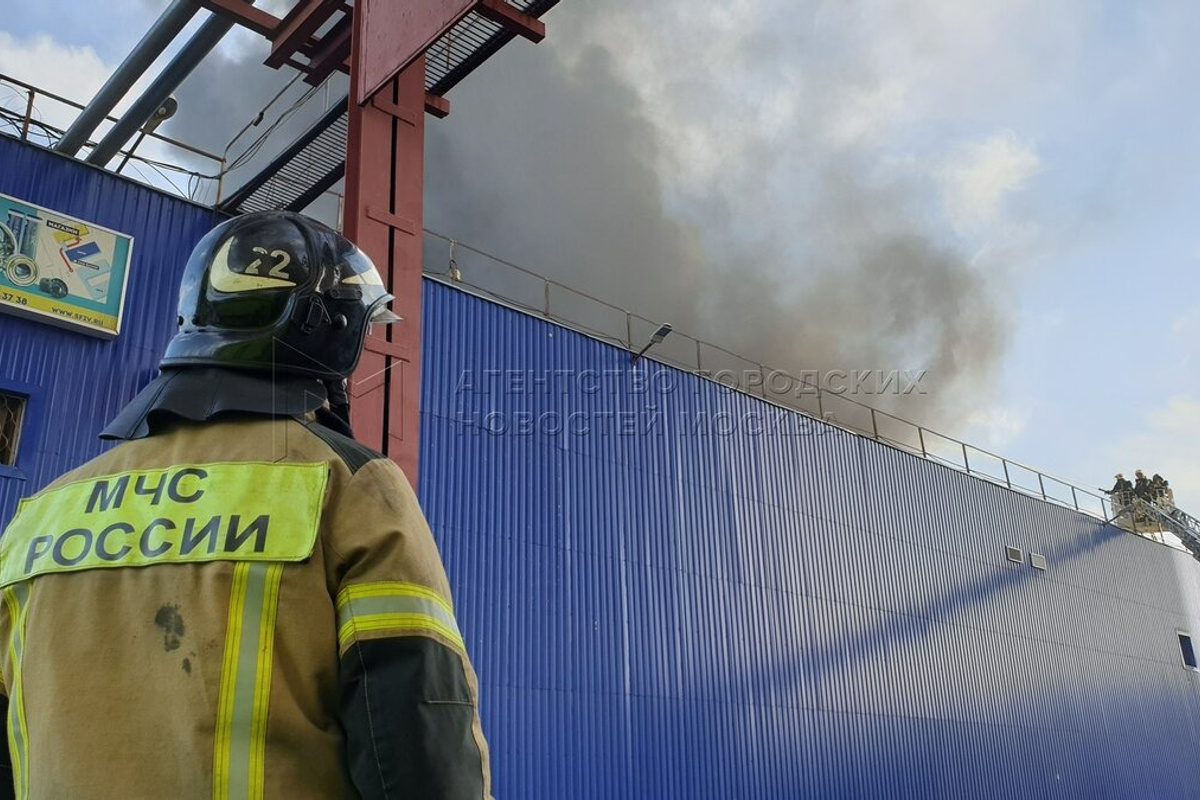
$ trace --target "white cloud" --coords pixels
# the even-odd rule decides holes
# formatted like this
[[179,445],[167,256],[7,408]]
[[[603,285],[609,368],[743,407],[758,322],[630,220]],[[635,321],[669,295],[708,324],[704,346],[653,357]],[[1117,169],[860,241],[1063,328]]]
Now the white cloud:
[[[76,102],[84,103],[94,95],[112,71],[112,67],[104,63],[92,47],[76,47],[63,44],[43,34],[26,39],[19,39],[4,31],[0,31],[0,72]],[[43,96],[35,100],[35,118],[53,126],[62,127],[70,122],[78,111]],[[4,92],[5,108],[16,109],[16,103]],[[24,97],[22,93],[19,111],[24,114]]]
[[1023,190],[1031,179],[1041,171],[1042,163],[1032,145],[1023,141],[1012,131],[1003,131],[984,140],[962,146],[948,158],[940,171],[944,201],[948,215],[958,228],[968,230],[996,223],[1002,212],[1004,200],[1011,194]]

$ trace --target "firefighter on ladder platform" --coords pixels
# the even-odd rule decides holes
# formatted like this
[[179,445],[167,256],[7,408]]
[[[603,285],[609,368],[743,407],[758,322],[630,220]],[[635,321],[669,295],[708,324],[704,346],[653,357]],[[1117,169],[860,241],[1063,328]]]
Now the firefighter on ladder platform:
[[1120,473],[1115,474],[1115,483],[1111,490],[1105,492],[1110,495],[1118,508],[1128,504],[1132,500],[1133,484]]
[[160,374],[104,432],[124,442],[25,501],[0,541],[0,663],[13,780],[0,786],[0,795],[35,800],[172,798],[479,799],[490,797],[488,750],[478,721],[476,680],[454,616],[445,571],[413,491],[395,464],[351,439],[340,388],[359,360],[369,324],[397,321],[386,306],[391,299],[369,258],[337,233],[299,215],[268,211],[226,221],[201,240],[186,266],[180,295],[179,330],[167,349]]

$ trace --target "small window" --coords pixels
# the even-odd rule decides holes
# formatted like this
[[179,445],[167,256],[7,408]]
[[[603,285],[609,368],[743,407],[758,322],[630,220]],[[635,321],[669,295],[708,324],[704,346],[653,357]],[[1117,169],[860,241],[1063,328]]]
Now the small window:
[[1191,669],[1198,669],[1198,664],[1195,651],[1190,634],[1183,632],[1177,632],[1183,662],[1185,666]]
[[26,403],[26,397],[4,392],[0,392],[0,466],[14,466],[16,462],[22,425]]

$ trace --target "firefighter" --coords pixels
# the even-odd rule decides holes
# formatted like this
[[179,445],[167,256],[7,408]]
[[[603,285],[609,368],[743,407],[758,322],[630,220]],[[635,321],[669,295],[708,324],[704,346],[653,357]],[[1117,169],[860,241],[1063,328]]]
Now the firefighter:
[[1111,495],[1116,503],[1120,506],[1126,505],[1131,501],[1133,486],[1131,482],[1124,478],[1123,474],[1119,473],[1115,475],[1115,482],[1112,488],[1107,493]]
[[13,782],[0,795],[31,799],[280,798],[285,800],[490,797],[488,752],[477,714],[477,684],[455,618],[443,565],[409,483],[394,463],[348,437],[342,382],[355,369],[370,324],[394,322],[389,296],[371,260],[338,233],[300,215],[267,211],[225,221],[201,240],[184,269],[177,331],[161,362],[161,373],[102,434],[124,442],[25,500],[0,542],[0,662]]
[[1137,498],[1146,501],[1152,500],[1152,490],[1150,481],[1146,477],[1141,469],[1137,469],[1135,473],[1134,493]]
[[1150,487],[1153,498],[1155,502],[1160,502],[1166,499],[1169,487],[1169,483],[1165,480],[1161,474],[1155,473],[1150,480]]

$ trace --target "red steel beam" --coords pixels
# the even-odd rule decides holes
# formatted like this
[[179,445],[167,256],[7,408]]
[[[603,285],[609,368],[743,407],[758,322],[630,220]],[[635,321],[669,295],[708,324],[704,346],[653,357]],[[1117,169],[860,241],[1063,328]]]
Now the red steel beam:
[[246,3],[245,0],[197,0],[198,5],[224,17],[228,18],[261,35],[270,38],[281,22],[280,18]]
[[278,68],[284,65],[290,57],[300,50],[331,16],[342,8],[344,0],[303,0],[284,17],[272,32],[272,50],[265,62],[269,67]]
[[424,146],[426,104],[424,56],[420,56],[368,99],[357,92],[363,62],[360,48],[363,19],[358,18],[354,35],[347,149],[344,229],[346,235],[375,261],[395,299],[391,307],[404,321],[393,325],[376,327],[368,339],[358,368],[349,383],[355,437],[397,462],[415,487],[417,479],[420,356]]
[[477,0],[473,10],[484,17],[503,26],[529,40],[536,43],[540,42],[545,38],[546,32],[544,23],[532,16],[525,14],[503,0]]
[[450,104],[448,100],[441,96],[432,94],[427,92],[425,96],[425,111],[435,117],[440,119],[448,116],[450,112]]
[[304,81],[312,85],[318,85],[334,72],[345,68],[351,54],[352,18],[348,16],[338,21],[311,53],[306,70],[308,74]]
[[[450,101],[443,96],[426,92],[424,106],[425,112],[438,119],[446,118],[450,114],[451,106]],[[306,77],[306,81],[315,85],[318,81],[314,81],[311,76],[311,65],[303,63],[295,58],[290,58],[286,63],[301,72],[309,73],[310,77]],[[350,60],[348,56],[343,62],[337,65],[336,70],[349,74],[351,67]]]

